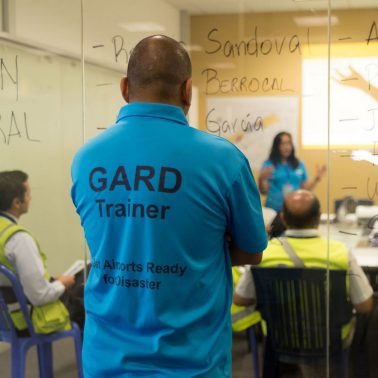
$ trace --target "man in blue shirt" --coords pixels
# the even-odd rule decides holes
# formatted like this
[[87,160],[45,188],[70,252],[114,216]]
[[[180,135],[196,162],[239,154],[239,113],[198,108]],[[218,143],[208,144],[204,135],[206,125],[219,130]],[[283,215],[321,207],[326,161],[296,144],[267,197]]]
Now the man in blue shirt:
[[181,44],[166,36],[151,36],[138,43],[130,58],[127,75],[121,82],[122,95],[129,104],[121,108],[116,124],[83,146],[75,156],[72,166],[72,197],[83,226],[90,250],[92,266],[85,291],[85,302],[87,315],[84,336],[83,362],[86,377],[229,377],[231,373],[231,332],[230,309],[232,294],[231,264],[259,264],[267,243],[258,191],[245,156],[232,144],[223,139],[189,127],[186,117],[191,101],[191,64],[188,54]]

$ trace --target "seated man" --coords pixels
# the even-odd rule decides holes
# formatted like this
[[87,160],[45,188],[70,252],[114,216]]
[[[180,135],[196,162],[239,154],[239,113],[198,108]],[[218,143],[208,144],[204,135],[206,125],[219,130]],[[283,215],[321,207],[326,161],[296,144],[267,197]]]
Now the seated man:
[[[17,225],[19,218],[28,211],[29,205],[31,198],[31,192],[27,174],[21,171],[4,171],[0,173],[0,263],[6,266],[17,274],[23,287],[26,297],[31,304],[36,307],[42,306],[53,302],[64,296],[69,299],[70,304],[74,302],[75,319],[71,319],[77,321],[82,328],[84,317],[84,310],[81,299],[81,305],[68,291],[75,285],[75,276],[60,276],[52,279],[46,270],[46,257],[40,248],[36,240],[31,236],[27,230]],[[24,326],[17,324],[15,316],[13,319],[17,328]],[[7,286],[7,282],[0,281],[0,285]]]
[[[264,253],[260,267],[275,267],[284,265],[294,267],[295,265],[285,247],[285,240],[303,262],[306,267],[311,268],[319,267],[323,268],[327,267],[328,254],[327,240],[320,237],[317,230],[320,219],[320,205],[318,199],[310,192],[306,190],[299,190],[288,194],[285,198],[282,214],[282,220],[287,229],[284,240],[271,239]],[[349,272],[348,277],[350,281],[349,288],[350,300],[358,313],[367,313],[371,311],[373,306],[373,290],[365,274],[351,253],[347,251],[345,244],[337,241],[329,240],[329,261],[330,269],[344,269]],[[246,270],[240,279],[235,289],[233,300],[234,304],[241,306],[249,306],[255,303],[255,292],[253,279],[250,271]]]
[[[286,195],[281,219],[287,228],[285,235],[290,245],[307,267],[327,267],[327,240],[320,237],[317,230],[320,219],[320,205],[318,199],[310,192],[306,190],[299,190]],[[371,311],[373,304],[373,290],[365,274],[351,253],[347,251],[346,247],[343,243],[331,240],[330,245],[330,252],[329,257],[331,269],[344,269],[349,271],[351,301],[358,313],[365,313]],[[274,239],[269,242],[260,267],[274,267],[280,265],[295,266],[279,239]],[[235,289],[234,303],[238,305],[250,305],[254,303],[255,299],[252,277],[249,270],[244,273]]]

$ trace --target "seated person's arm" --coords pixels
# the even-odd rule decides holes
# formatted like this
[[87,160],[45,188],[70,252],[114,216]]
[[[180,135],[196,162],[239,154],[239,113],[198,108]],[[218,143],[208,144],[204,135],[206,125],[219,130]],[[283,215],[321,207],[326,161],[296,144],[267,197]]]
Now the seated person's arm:
[[260,251],[256,253],[249,253],[244,251],[239,248],[231,241],[229,246],[232,265],[234,266],[239,265],[247,265],[245,264],[255,265],[259,264],[261,262],[263,253]]
[[59,280],[55,280],[54,282],[48,282],[44,277],[44,270],[41,258],[39,254],[38,249],[33,239],[28,233],[22,232],[18,232],[10,238],[5,247],[7,257],[14,266],[17,272],[17,274],[23,287],[27,298],[35,306],[39,306],[57,300],[63,293],[67,286]]
[[253,280],[252,274],[248,266],[242,275],[239,280],[235,288],[233,296],[233,304],[241,306],[247,306],[255,304],[256,302],[255,288]]
[[355,304],[354,307],[355,308],[357,312],[362,314],[371,312],[373,308],[374,300],[373,301],[373,296],[371,296],[365,301],[358,304]]
[[75,276],[73,275],[63,276],[65,275],[61,275],[55,278],[55,279],[59,281],[64,285],[66,289],[71,288],[75,283]]
[[366,313],[370,312],[373,308],[374,301],[373,298],[373,290],[364,272],[357,262],[355,258],[352,253],[349,253],[349,266],[350,288],[350,293],[351,301],[353,305],[357,312],[362,313]]
[[255,304],[255,300],[252,298],[246,298],[239,295],[235,292],[233,296],[233,302],[235,305],[242,306],[249,306]]

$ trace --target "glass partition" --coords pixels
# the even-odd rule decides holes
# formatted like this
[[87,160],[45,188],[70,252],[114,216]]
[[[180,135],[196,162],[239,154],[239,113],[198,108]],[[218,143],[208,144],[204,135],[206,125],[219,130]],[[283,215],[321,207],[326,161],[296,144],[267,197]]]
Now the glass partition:
[[20,223],[36,237],[48,257],[48,265],[50,274],[61,274],[74,260],[83,258],[84,245],[79,221],[74,211],[70,198],[70,163],[73,155],[82,142],[81,67],[80,60],[71,54],[53,52],[56,47],[46,48],[38,41],[27,41],[21,37],[13,36],[4,33],[0,38],[0,154],[1,170],[22,170],[28,174],[32,193],[32,199],[28,213],[21,216]]
[[[22,217],[21,223],[33,232],[48,256],[51,274],[58,274],[74,261],[85,256],[85,243],[79,221],[70,199],[70,166],[73,155],[81,145],[113,124],[120,108],[124,103],[119,87],[120,80],[125,75],[131,50],[140,39],[152,34],[164,34],[181,41],[190,53],[193,67],[193,100],[188,118],[191,126],[227,139],[234,144],[247,156],[256,181],[270,153],[274,137],[281,132],[289,132],[296,155],[301,162],[302,179],[319,199],[322,216],[319,232],[326,241],[321,268],[347,267],[348,259],[334,261],[332,240],[344,242],[375,288],[376,284],[378,228],[376,157],[378,149],[378,9],[372,2],[352,1],[251,0],[241,1],[120,0],[65,1],[51,0],[1,0],[0,5],[0,154],[1,170],[20,169],[29,174],[33,199],[29,213]],[[355,336],[348,359],[351,377],[373,373],[377,335],[374,314],[357,316]],[[253,368],[242,337],[235,331],[233,377],[240,377]],[[315,311],[329,326],[332,318],[328,311],[334,305],[329,302]],[[282,203],[272,204],[265,192],[260,195],[264,206],[280,211]],[[263,367],[263,342],[258,342],[260,373]],[[290,375],[296,369],[287,361],[282,368]],[[296,187],[289,183],[283,189],[285,194]],[[329,288],[331,277],[327,274],[322,278]],[[333,375],[333,367],[327,363],[326,374]],[[256,333],[265,339],[259,324]],[[350,276],[345,290],[350,294]],[[286,337],[301,337],[293,331]],[[363,280],[361,272],[353,280]],[[332,298],[330,292],[325,292],[326,298]],[[296,311],[292,306],[289,318]]]
[[[330,60],[329,146],[322,146],[322,148],[329,148],[330,184],[327,194],[331,212],[336,218],[336,222],[330,225],[330,238],[343,241],[348,247],[356,261],[362,268],[375,292],[377,288],[377,216],[378,212],[377,201],[376,145],[378,134],[377,124],[378,94],[378,36],[377,32],[378,8],[376,3],[372,2],[364,8],[350,10],[332,9]],[[376,310],[369,315],[357,312],[356,329],[350,355],[351,366],[350,377],[366,376],[374,376],[377,344]],[[323,115],[319,112],[312,120],[317,127]],[[364,280],[362,273],[356,275],[354,279],[360,283]],[[369,294],[365,284],[360,284],[365,288],[359,300]]]

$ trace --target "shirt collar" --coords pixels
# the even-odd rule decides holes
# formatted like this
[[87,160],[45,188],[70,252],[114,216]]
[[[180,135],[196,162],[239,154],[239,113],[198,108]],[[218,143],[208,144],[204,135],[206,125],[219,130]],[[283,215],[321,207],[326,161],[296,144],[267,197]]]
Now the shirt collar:
[[13,215],[7,212],[0,212],[0,216],[4,217],[10,220],[15,223],[17,223],[17,218]]
[[316,229],[290,229],[285,231],[285,236],[290,237],[303,238],[320,237],[319,231]]
[[188,125],[188,122],[183,111],[180,107],[166,104],[158,103],[136,102],[125,105],[121,108],[117,118],[117,123],[123,120],[128,117],[136,116],[143,117],[162,118],[171,120],[184,125]]

